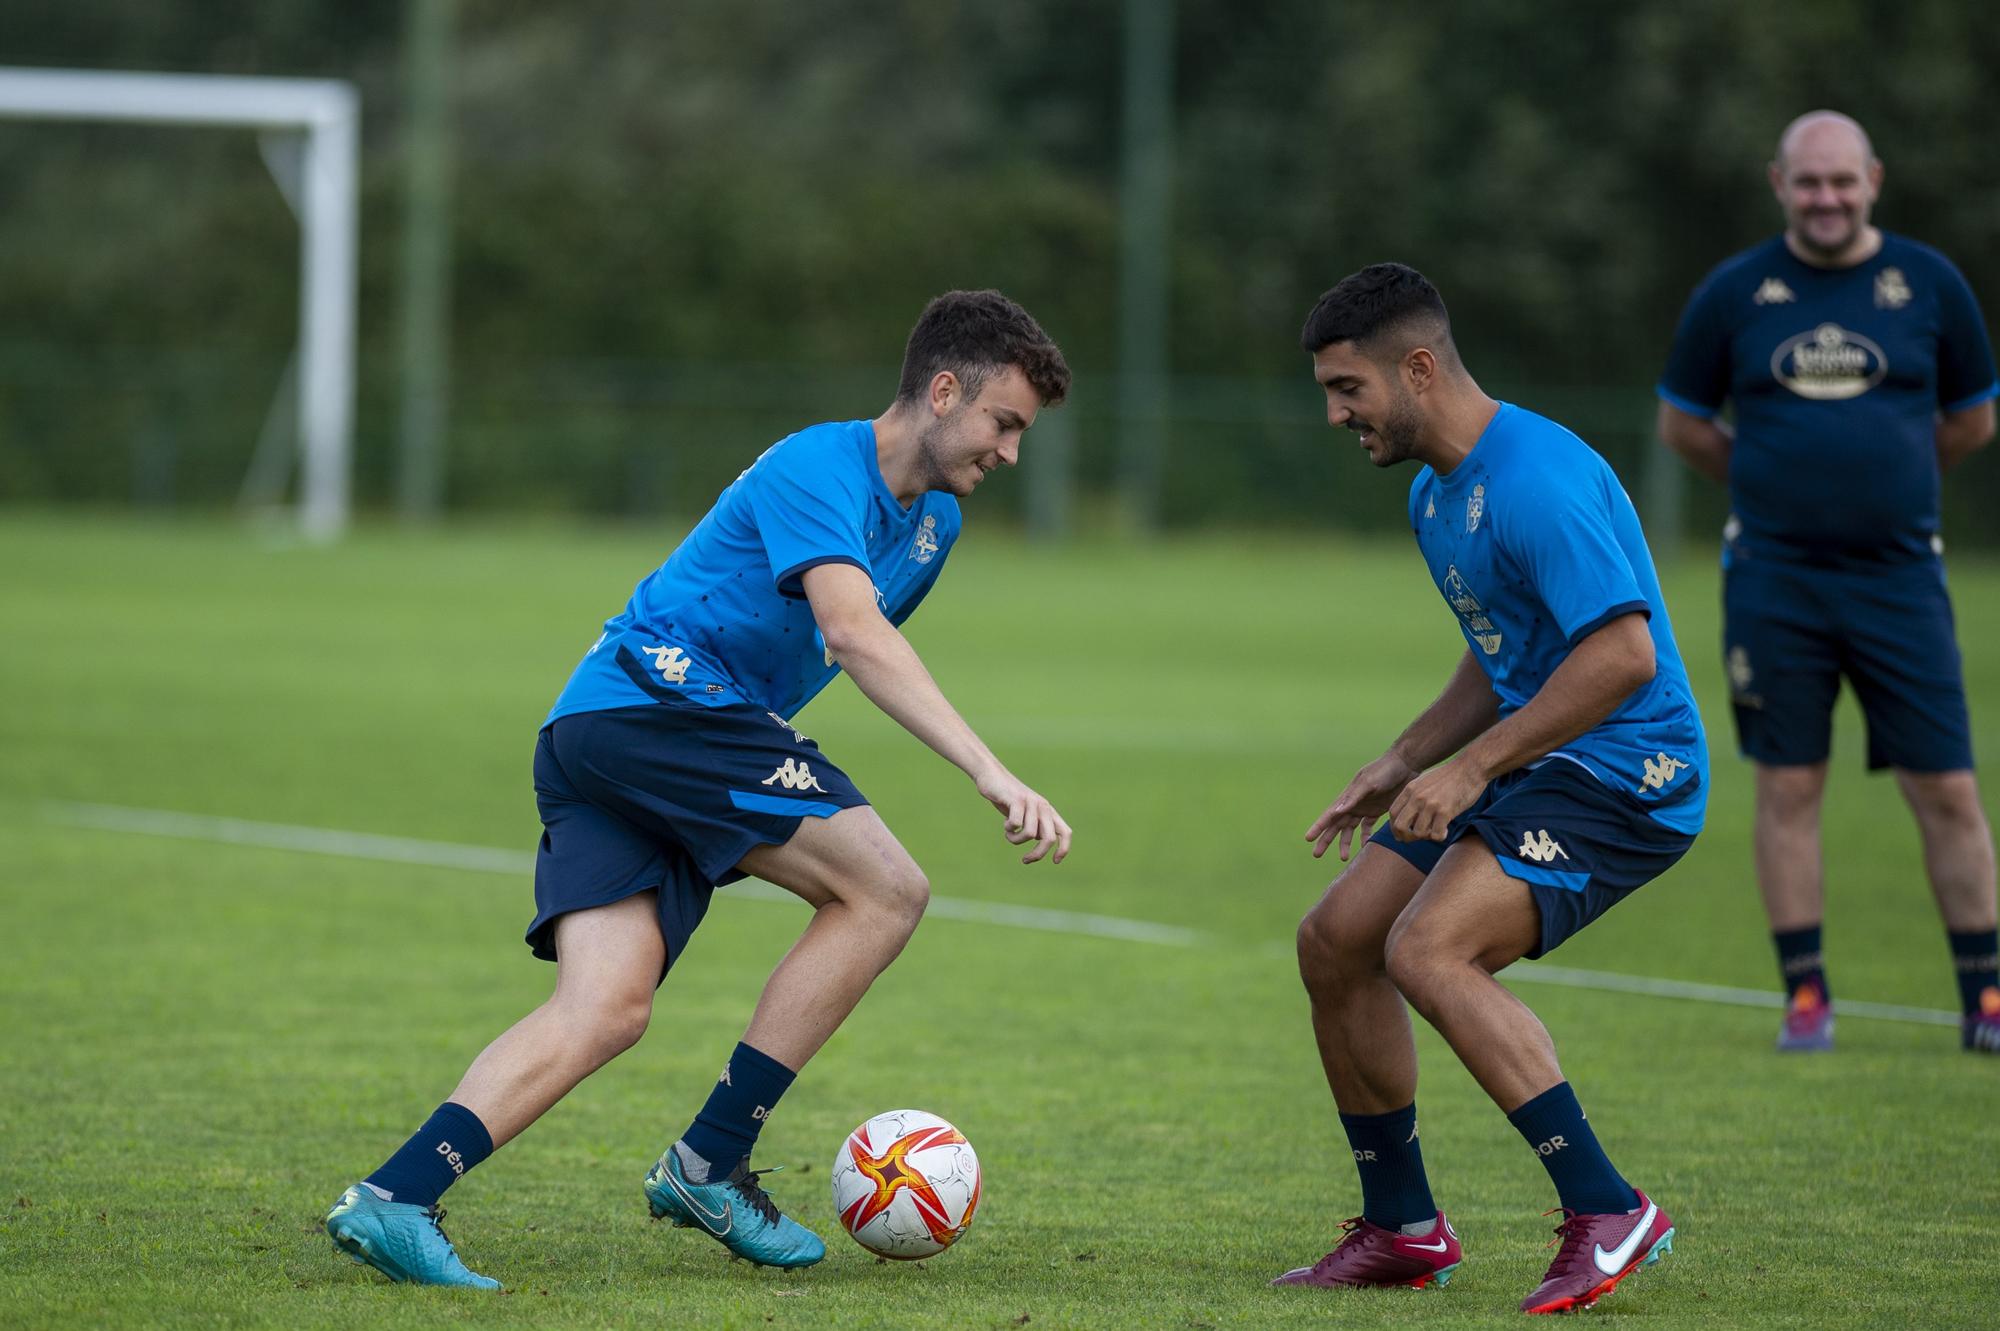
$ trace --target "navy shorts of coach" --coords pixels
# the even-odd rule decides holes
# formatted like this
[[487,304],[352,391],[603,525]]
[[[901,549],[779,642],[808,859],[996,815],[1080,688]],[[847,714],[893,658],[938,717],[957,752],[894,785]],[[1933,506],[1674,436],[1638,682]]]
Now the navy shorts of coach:
[[1732,541],[1724,557],[1724,653],[1740,750],[1749,759],[1772,766],[1819,764],[1829,757],[1833,711],[1843,676],[1853,689],[1867,723],[1867,767],[1929,772],[1970,770],[1973,754],[1961,660],[1942,560],[1934,557],[1909,561],[1815,565],[1752,555]]
[[1471,832],[1489,847],[1503,871],[1528,886],[1541,918],[1541,937],[1529,958],[1542,957],[1592,922],[1624,897],[1670,868],[1693,843],[1694,836],[1663,826],[1637,798],[1604,784],[1579,763],[1556,755],[1533,767],[1506,773],[1489,784],[1472,806],[1450,823],[1443,841],[1400,841],[1385,823],[1369,839],[1429,875],[1450,845]]
[[537,914],[525,937],[537,957],[555,961],[556,921],[566,913],[610,904],[646,890],[658,890],[658,925],[666,944],[666,968],[679,958],[707,909],[713,890],[745,876],[734,866],[758,845],[786,843],[808,817],[825,817],[868,800],[814,742],[776,714],[744,701],[715,705],[665,698],[657,703],[561,716],[541,730],[533,763],[536,800],[544,826],[534,873]]

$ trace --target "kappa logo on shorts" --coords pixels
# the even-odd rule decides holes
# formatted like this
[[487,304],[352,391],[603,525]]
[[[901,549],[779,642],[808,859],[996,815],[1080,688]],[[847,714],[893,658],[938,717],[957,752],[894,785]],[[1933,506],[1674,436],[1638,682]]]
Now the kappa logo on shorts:
[[1645,759],[1640,790],[1660,790],[1673,781],[1681,771],[1688,768],[1688,763],[1671,757],[1662,751],[1654,758]]
[[642,652],[652,657],[655,666],[665,683],[685,683],[691,661],[678,646],[656,645],[643,647]]
[[788,759],[771,776],[759,783],[766,786],[779,785],[788,790],[809,790],[826,793],[810,770],[809,765],[793,759]]
[[1517,854],[1536,863],[1548,863],[1558,858],[1569,859],[1566,851],[1552,839],[1546,829],[1533,832],[1525,832]]

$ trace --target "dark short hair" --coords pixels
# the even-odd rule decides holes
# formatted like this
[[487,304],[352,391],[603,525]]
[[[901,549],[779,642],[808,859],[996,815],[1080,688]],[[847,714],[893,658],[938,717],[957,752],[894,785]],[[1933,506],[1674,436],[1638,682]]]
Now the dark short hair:
[[1306,351],[1315,354],[1329,345],[1348,341],[1366,345],[1386,332],[1420,323],[1436,325],[1446,347],[1450,342],[1450,321],[1444,302],[1435,287],[1417,270],[1399,263],[1383,263],[1367,266],[1344,278],[1321,296],[1304,323],[1300,341]]
[[898,402],[921,399],[933,378],[942,370],[955,374],[969,398],[975,398],[989,379],[1012,365],[1019,367],[1046,407],[1060,404],[1067,395],[1072,375],[1060,350],[1026,309],[995,290],[949,291],[933,299],[921,314],[907,342],[897,397]]

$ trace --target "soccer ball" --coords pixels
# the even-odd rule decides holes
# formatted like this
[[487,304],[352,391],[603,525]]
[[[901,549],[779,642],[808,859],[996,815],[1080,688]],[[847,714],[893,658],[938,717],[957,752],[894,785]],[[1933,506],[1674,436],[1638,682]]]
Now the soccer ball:
[[906,1109],[877,1114],[851,1132],[835,1157],[831,1177],[833,1205],[844,1229],[864,1248],[888,1259],[915,1260],[938,1254],[958,1240],[969,1227],[981,1195],[981,1175],[977,1156],[965,1137],[948,1121],[927,1112]]

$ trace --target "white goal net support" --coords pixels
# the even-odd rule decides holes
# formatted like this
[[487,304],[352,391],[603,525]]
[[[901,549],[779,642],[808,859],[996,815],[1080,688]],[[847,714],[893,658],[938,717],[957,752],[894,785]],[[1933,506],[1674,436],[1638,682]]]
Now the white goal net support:
[[263,154],[301,228],[299,331],[293,366],[279,390],[280,403],[291,397],[299,460],[299,523],[307,539],[335,540],[348,526],[355,383],[356,283],[359,99],[353,84],[335,80],[42,69],[0,66],[0,117],[129,122],[261,130]]

